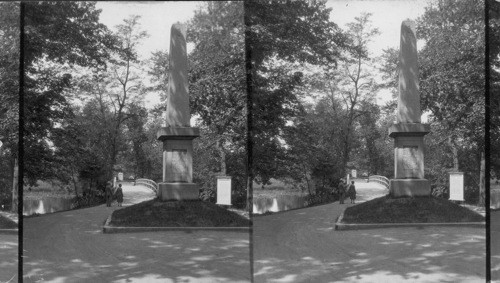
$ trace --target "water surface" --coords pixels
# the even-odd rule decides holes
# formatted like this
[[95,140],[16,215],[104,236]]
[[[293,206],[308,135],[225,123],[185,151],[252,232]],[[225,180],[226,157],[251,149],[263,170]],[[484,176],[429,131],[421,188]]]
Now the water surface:
[[266,197],[262,196],[258,196],[254,197],[253,202],[253,214],[261,214],[267,212],[275,212],[284,211],[292,209],[302,208],[307,206],[307,196],[289,195],[278,195],[280,196]]
[[73,208],[72,200],[71,198],[51,197],[44,197],[40,199],[23,199],[23,215],[27,216],[35,213],[40,214],[52,213],[59,211],[69,210]]

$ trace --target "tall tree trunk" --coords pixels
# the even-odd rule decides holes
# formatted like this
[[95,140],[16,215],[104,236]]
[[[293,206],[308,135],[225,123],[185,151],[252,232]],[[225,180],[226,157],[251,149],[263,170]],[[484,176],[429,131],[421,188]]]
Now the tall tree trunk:
[[216,143],[216,146],[220,154],[220,165],[221,167],[220,172],[222,176],[226,176],[227,172],[226,161],[226,154],[222,145],[223,142],[222,139],[218,139]]
[[453,171],[457,172],[459,169],[458,154],[458,150],[456,144],[453,142],[452,137],[451,135],[448,139],[448,143],[451,148],[452,148],[453,164]]
[[17,158],[15,158],[14,165],[13,183],[12,194],[12,198],[11,211],[15,213],[17,213],[18,209],[18,177],[19,173],[18,162]]
[[485,206],[485,161],[484,152],[482,152],[481,155],[480,175],[479,182],[479,201],[478,205],[481,206]]

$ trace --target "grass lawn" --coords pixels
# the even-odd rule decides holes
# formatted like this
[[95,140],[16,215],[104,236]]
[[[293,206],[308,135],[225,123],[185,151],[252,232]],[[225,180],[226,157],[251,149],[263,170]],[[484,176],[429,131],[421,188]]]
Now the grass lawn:
[[396,198],[391,198],[388,196],[384,196],[347,208],[344,213],[344,217],[342,222],[347,223],[438,223],[461,222],[480,222],[485,221],[483,216],[459,205],[445,199],[434,197]]
[[197,201],[172,201],[164,202],[154,199],[113,211],[111,224],[112,226],[133,227],[247,227],[251,224],[248,219],[234,212],[218,206],[212,203]]
[[17,223],[1,215],[0,216],[0,229],[17,229],[18,227]]

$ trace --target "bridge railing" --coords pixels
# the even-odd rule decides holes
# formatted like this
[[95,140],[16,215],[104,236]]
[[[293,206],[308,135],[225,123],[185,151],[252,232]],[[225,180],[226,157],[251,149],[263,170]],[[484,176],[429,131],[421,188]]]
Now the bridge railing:
[[378,183],[382,185],[388,189],[389,189],[390,183],[388,178],[384,176],[378,175],[370,175],[368,181],[370,182],[374,182]]
[[135,184],[140,184],[145,186],[151,189],[156,193],[158,192],[158,185],[155,181],[148,179],[136,179],[135,182]]

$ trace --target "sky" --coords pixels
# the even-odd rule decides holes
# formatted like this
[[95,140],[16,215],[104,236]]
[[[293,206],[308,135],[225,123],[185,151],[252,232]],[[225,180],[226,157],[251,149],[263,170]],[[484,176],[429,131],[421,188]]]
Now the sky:
[[200,2],[192,1],[158,2],[150,2],[146,1],[136,2],[97,2],[96,7],[102,10],[100,17],[100,21],[114,31],[116,25],[123,23],[123,20],[127,18],[131,15],[137,15],[141,16],[140,22],[143,30],[147,31],[150,36],[144,40],[139,49],[139,55],[145,58],[149,57],[152,51],[159,50],[169,50],[170,31],[171,25],[177,22],[186,22],[192,18],[196,9],[200,4]]
[[[192,18],[196,9],[201,2],[177,1],[175,2],[97,2],[97,8],[102,9],[100,21],[112,29],[130,15],[136,14],[141,16],[140,22],[143,29],[149,33],[149,38],[144,39],[143,43],[139,48],[139,54],[144,59],[148,58],[153,50],[168,50],[171,25],[176,22],[185,22]],[[363,12],[372,13],[372,24],[379,29],[380,35],[376,37],[370,45],[370,53],[375,56],[381,55],[383,49],[390,47],[399,48],[400,23],[407,18],[414,20],[424,13],[424,7],[428,5],[429,0],[364,0],[359,1],[347,0],[329,0],[325,6],[332,8],[330,19],[345,30],[347,23],[351,22]],[[378,104],[383,104],[392,97],[388,92],[382,92],[377,95]],[[159,96],[149,94],[146,98],[146,106],[151,106],[159,102]]]
[[383,49],[390,47],[399,48],[400,27],[403,20],[408,19],[415,20],[424,13],[424,9],[428,4],[429,0],[363,0],[359,1],[345,0],[331,0],[327,2],[326,6],[333,9],[329,18],[344,30],[347,23],[354,21],[354,18],[364,12],[372,14],[371,18],[373,26],[378,28],[380,33],[369,46],[373,55],[377,56],[381,55]]
[[[149,58],[152,52],[158,50],[168,50],[170,45],[170,29],[172,25],[177,22],[185,22],[192,18],[196,9],[200,4],[200,2],[190,1],[160,2],[109,2],[97,2],[96,7],[102,10],[100,17],[100,22],[106,25],[109,29],[114,30],[116,25],[122,24],[124,19],[128,18],[131,15],[137,15],[141,16],[140,23],[143,30],[147,31],[149,37],[144,39],[142,43],[138,48],[138,52],[141,59],[145,59]],[[145,107],[151,108],[160,102],[160,96],[155,93],[146,94],[145,101]],[[188,44],[188,51],[190,49]]]
[[[372,56],[381,56],[383,49],[392,48],[399,49],[400,39],[400,31],[402,21],[408,19],[415,20],[423,14],[430,1],[431,0],[362,0],[358,1],[346,0],[329,0],[326,5],[328,8],[332,8],[330,19],[334,22],[341,28],[345,30],[347,28],[346,24],[354,21],[354,18],[361,15],[361,13],[372,13],[371,19],[373,27],[379,28],[380,34],[374,37],[372,42],[369,45],[369,51]],[[379,105],[383,105],[393,98],[389,90],[382,89],[376,95],[376,100]],[[417,41],[417,48],[421,48],[423,43]],[[427,115],[424,114],[423,121],[427,121]]]

